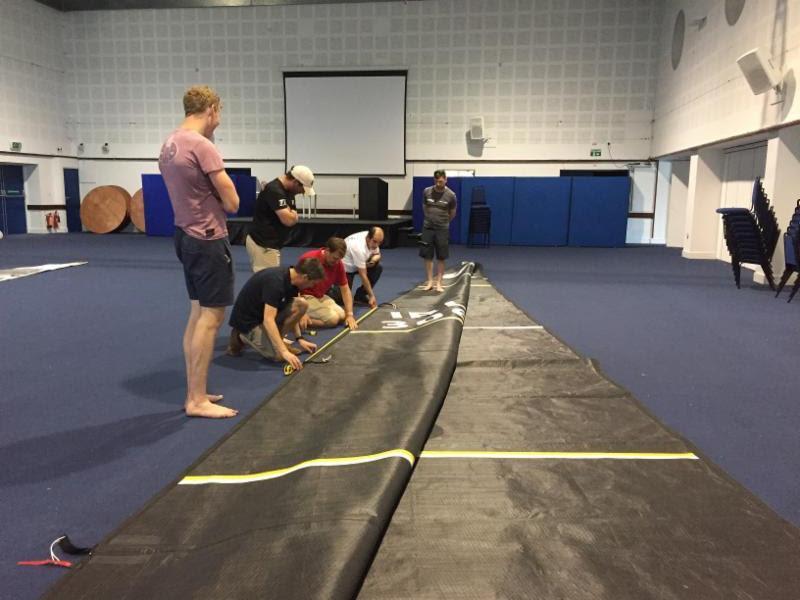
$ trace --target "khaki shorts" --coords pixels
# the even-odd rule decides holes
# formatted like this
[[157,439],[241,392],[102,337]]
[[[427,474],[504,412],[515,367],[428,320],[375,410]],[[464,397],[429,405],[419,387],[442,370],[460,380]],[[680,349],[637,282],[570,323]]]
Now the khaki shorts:
[[240,333],[239,337],[241,341],[255,350],[266,359],[276,361],[275,352],[264,327],[259,325],[247,333]]
[[[246,333],[240,333],[239,338],[242,342],[255,350],[262,356],[270,360],[280,361],[276,355],[268,334],[262,323]],[[291,314],[292,304],[290,303],[280,311],[276,317],[276,324],[281,331],[286,318]]]
[[337,304],[330,296],[326,295],[320,298],[304,295],[303,297],[308,303],[308,308],[306,315],[315,320],[322,321],[326,327],[332,327],[342,322],[345,317],[345,312],[343,308]]
[[259,245],[248,235],[246,238],[245,246],[250,259],[251,269],[255,273],[267,268],[276,267],[280,266],[280,250],[269,248],[265,248]]

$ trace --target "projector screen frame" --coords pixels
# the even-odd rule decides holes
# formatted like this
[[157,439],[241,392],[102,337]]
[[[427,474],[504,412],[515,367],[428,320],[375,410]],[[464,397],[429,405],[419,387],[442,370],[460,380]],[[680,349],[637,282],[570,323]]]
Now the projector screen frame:
[[[366,69],[316,69],[304,70],[296,68],[288,69],[283,71],[284,113],[284,156],[285,172],[289,171],[288,157],[289,152],[288,145],[287,89],[286,84],[287,78],[338,77],[403,77],[403,166],[402,173],[330,173],[314,171],[315,176],[358,177],[370,176],[375,177],[407,177],[407,97],[409,68],[396,68]],[[307,165],[313,169],[314,165]]]

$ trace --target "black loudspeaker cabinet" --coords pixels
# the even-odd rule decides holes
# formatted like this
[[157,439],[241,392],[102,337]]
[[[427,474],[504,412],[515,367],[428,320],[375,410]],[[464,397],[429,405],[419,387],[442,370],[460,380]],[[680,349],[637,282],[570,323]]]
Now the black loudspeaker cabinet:
[[388,219],[388,183],[379,178],[373,177],[359,177],[359,220],[383,221]]

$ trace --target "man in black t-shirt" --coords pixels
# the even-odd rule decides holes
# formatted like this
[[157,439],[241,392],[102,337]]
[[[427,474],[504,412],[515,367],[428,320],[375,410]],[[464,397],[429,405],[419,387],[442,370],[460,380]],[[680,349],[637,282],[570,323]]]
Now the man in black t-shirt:
[[313,286],[325,278],[324,269],[317,258],[300,259],[296,266],[287,268],[274,267],[262,270],[253,275],[240,291],[236,299],[229,321],[232,328],[227,353],[232,356],[239,356],[246,343],[266,358],[277,361],[285,360],[296,369],[302,369],[302,364],[296,356],[297,351],[282,337],[292,330],[302,351],[315,352],[316,345],[302,338],[299,323],[309,307],[307,301],[298,297],[299,291]]
[[297,223],[299,218],[295,205],[294,198],[297,194],[314,195],[313,183],[314,175],[307,166],[298,165],[268,183],[256,199],[253,218],[245,244],[253,272],[257,272],[265,268],[276,267],[280,265],[280,250],[285,244],[288,238],[289,229]]

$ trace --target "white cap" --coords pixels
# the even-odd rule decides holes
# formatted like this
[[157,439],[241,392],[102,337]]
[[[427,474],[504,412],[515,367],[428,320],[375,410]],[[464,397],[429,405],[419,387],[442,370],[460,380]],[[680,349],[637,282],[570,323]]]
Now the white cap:
[[289,172],[292,177],[303,185],[305,195],[310,196],[314,196],[315,192],[313,188],[314,178],[314,174],[307,166],[301,165],[296,165],[291,168]]

